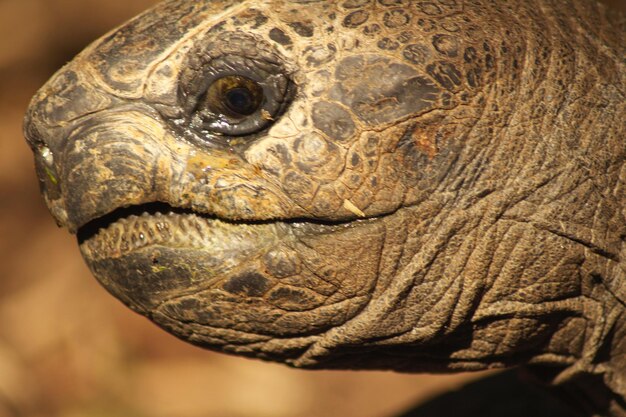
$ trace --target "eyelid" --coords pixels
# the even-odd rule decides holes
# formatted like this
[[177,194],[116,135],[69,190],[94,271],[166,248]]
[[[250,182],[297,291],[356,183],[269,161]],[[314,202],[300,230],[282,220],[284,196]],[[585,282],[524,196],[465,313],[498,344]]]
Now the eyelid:
[[[227,69],[221,72],[214,67],[208,68],[209,77],[191,84],[200,90],[186,94],[187,100],[185,107],[188,114],[192,115],[191,129],[202,131],[202,135],[245,136],[256,133],[265,128],[281,115],[293,97],[292,90],[296,87],[285,72],[272,74],[266,72],[268,65],[260,65],[263,69],[257,68],[252,59],[246,59],[246,67],[237,72],[232,65],[215,65]],[[206,94],[218,80],[228,78],[248,79],[259,86],[259,91],[262,96],[261,102],[257,110],[251,115],[241,118],[231,117],[225,112],[210,106],[205,109],[199,109]],[[222,63],[232,61],[232,57],[223,57]],[[207,101],[216,103],[215,97],[208,96]]]
[[[208,34],[207,39],[188,52],[187,61],[182,65],[178,83],[178,95],[177,100],[181,109],[180,117],[169,119],[184,136],[195,142],[218,145],[231,142],[229,138],[255,135],[276,121],[286,109],[295,95],[295,85],[280,53],[270,44],[263,40],[242,32],[224,32],[217,34]],[[219,106],[202,106],[217,102],[210,97],[204,102],[206,93],[216,81],[226,77],[240,77],[250,80],[259,86],[260,103],[256,111],[248,115],[237,114]],[[241,47],[246,41],[248,45],[254,45],[254,51]]]

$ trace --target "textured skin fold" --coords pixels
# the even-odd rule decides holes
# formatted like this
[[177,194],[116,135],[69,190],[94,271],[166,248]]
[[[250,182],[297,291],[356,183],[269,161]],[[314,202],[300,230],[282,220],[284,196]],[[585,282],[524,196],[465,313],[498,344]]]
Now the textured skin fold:
[[[60,71],[36,94],[26,115],[25,133],[34,153],[44,197],[58,223],[79,234],[82,254],[100,283],[123,302],[182,339],[212,349],[310,368],[384,369],[444,372],[530,365],[535,373],[575,400],[588,415],[625,416],[626,187],[624,18],[590,1],[437,1],[383,0],[230,2],[171,0],[162,3],[94,43]],[[278,109],[275,115],[260,110],[242,123],[263,128],[248,135],[225,121],[219,132],[205,128],[196,111],[211,77],[234,74],[264,80],[267,108]]]

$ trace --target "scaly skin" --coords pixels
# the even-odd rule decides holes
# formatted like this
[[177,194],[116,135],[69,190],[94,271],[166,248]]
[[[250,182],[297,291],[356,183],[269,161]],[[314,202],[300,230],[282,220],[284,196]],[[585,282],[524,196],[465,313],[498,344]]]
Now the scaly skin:
[[[366,368],[446,372],[528,364],[578,401],[588,415],[626,416],[626,185],[624,20],[590,1],[440,1],[427,2],[403,0],[285,1],[169,1],[161,4],[94,43],[58,73],[35,96],[26,116],[25,133],[34,153],[44,196],[58,223],[79,234],[81,253],[103,286],[130,307],[182,339],[207,348],[310,368]],[[203,126],[197,109],[215,76],[236,75],[267,81],[265,107],[236,126],[225,123]]]

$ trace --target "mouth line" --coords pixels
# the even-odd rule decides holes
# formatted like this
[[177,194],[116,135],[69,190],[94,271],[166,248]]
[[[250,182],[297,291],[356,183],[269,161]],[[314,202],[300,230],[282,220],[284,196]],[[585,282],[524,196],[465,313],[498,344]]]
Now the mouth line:
[[79,228],[76,234],[79,245],[96,236],[102,230],[106,229],[113,224],[123,219],[133,216],[166,214],[192,215],[208,219],[217,220],[235,225],[260,225],[273,224],[279,222],[286,224],[297,225],[307,224],[308,225],[332,228],[333,227],[344,227],[353,225],[357,223],[375,219],[376,218],[364,219],[332,220],[326,220],[310,218],[299,218],[281,219],[281,218],[257,220],[241,220],[229,219],[198,211],[189,208],[177,207],[165,202],[155,201],[132,206],[120,207],[104,215],[91,220]]
[[175,207],[163,202],[152,202],[143,204],[118,208],[100,217],[95,218],[78,228],[76,235],[79,243],[81,245],[86,241],[97,235],[100,230],[105,229],[120,220],[134,215],[139,216],[145,213],[152,215],[159,213],[165,214],[169,213],[186,214],[197,214],[193,210]]

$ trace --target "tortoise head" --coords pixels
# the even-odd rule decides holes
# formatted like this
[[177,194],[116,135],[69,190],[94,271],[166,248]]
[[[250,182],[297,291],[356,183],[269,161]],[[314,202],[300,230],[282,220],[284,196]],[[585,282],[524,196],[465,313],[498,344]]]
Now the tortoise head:
[[[405,370],[471,370],[530,361],[567,366],[578,363],[603,340],[622,313],[618,299],[623,299],[624,173],[623,126],[611,122],[619,117],[618,63],[602,56],[593,76],[604,80],[604,89],[576,69],[589,50],[556,32],[547,38],[545,16],[534,15],[532,6],[517,4],[515,20],[504,5],[463,4],[459,1],[415,2],[402,1],[262,2],[172,0],[162,3],[94,43],[60,71],[36,94],[26,115],[25,133],[34,153],[43,195],[57,222],[77,234],[82,255],[101,284],[124,303],[182,339],[204,347],[307,367],[386,368]],[[582,95],[604,107],[582,109],[576,98]],[[589,320],[608,316],[600,328]],[[597,332],[595,345],[582,335]],[[593,310],[589,300],[609,307]],[[600,125],[573,122],[603,119]]]

